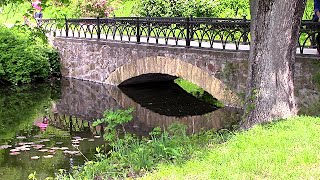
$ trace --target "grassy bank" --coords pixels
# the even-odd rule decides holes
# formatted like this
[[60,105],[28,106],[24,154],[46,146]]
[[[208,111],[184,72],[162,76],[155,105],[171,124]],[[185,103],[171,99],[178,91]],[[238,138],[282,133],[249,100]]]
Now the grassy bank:
[[183,179],[195,180],[220,179],[320,179],[320,173],[319,169],[320,163],[320,117],[298,117],[287,120],[280,121],[270,124],[257,126],[247,131],[231,133],[227,131],[213,132],[213,131],[190,136],[186,136],[178,125],[163,133],[158,130],[151,132],[151,139],[143,139],[141,140],[131,137],[111,143],[112,149],[107,156],[101,153],[97,154],[97,161],[90,161],[78,171],[74,171],[72,175],[62,173],[55,179],[134,179],[138,178],[146,180],[165,179],[167,180],[172,179],[176,180]]
[[147,174],[143,179],[236,179],[320,179],[320,117],[297,117],[290,120],[282,121],[267,125],[255,127],[249,131],[237,133],[225,143],[221,144],[209,144],[210,149],[204,149],[206,155],[194,158],[180,165],[174,164],[162,164],[158,166],[156,171]]

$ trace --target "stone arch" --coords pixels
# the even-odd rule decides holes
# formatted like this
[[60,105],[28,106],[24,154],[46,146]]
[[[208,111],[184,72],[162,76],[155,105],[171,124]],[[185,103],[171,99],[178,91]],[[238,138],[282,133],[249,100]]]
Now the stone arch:
[[154,73],[168,74],[168,75],[180,77],[193,83],[197,85],[202,88],[216,98],[221,102],[228,106],[241,107],[241,103],[240,99],[235,92],[231,90],[224,84],[218,79],[201,69],[189,63],[176,59],[168,57],[157,56],[155,57],[148,57],[141,59],[133,60],[123,66],[119,67],[106,78],[104,82],[105,83],[113,85],[118,85],[124,81],[137,76],[145,74]]

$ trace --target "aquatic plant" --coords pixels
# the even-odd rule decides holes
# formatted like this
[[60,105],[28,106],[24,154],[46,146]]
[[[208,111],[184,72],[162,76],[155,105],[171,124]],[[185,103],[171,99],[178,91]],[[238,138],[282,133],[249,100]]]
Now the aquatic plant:
[[97,125],[105,123],[106,124],[105,128],[106,134],[105,132],[104,138],[106,141],[110,141],[119,140],[119,133],[120,133],[116,127],[120,125],[122,126],[123,133],[126,133],[125,129],[123,125],[123,124],[128,122],[132,120],[133,116],[130,114],[133,112],[133,108],[132,108],[125,110],[119,109],[112,111],[114,110],[108,110],[104,112],[104,117],[93,122],[92,126],[97,126]]

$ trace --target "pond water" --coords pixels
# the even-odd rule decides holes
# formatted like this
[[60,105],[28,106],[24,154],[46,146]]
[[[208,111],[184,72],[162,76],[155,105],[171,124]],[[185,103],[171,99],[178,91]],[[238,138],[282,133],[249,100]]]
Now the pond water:
[[72,79],[63,79],[53,83],[47,83],[17,87],[0,87],[0,179],[27,179],[28,175],[35,171],[40,179],[57,174],[60,168],[71,172],[75,166],[80,166],[87,160],[94,160],[97,145],[107,152],[108,148],[102,138],[103,132],[103,127],[93,127],[92,123],[95,119],[100,118],[105,110],[134,108],[134,119],[125,125],[126,131],[141,136],[147,135],[155,127],[165,128],[175,122],[184,123],[187,127],[188,133],[195,133],[201,130],[229,128],[240,120],[239,110],[227,107],[219,109],[198,99],[187,93],[174,83],[170,82],[162,83],[153,83],[135,86],[116,87]]

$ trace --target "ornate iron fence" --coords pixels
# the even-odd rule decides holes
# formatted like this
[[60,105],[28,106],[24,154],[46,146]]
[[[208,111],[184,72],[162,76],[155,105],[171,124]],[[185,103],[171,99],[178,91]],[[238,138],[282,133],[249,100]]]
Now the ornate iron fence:
[[[100,39],[139,43],[144,43],[160,45],[181,46],[187,47],[210,48],[224,49],[243,50],[249,50],[250,38],[250,21],[244,18],[242,19],[204,18],[169,18],[147,17],[116,17],[112,18],[94,18],[72,19],[44,19],[42,26],[49,31],[54,33],[55,36],[61,36],[79,38],[85,38]],[[311,50],[315,53],[315,37],[320,31],[320,23],[309,21],[302,21],[298,44],[299,53],[304,54],[308,54]]]

